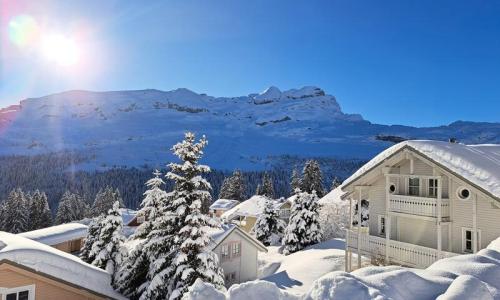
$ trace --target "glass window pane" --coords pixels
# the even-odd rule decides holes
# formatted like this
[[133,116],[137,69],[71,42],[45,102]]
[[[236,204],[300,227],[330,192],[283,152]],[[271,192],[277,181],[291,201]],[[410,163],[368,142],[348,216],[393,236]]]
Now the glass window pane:
[[466,231],[466,238],[467,240],[471,240],[472,238],[471,231]]
[[6,296],[6,300],[17,300],[17,293],[13,293],[9,294]]
[[466,250],[471,250],[472,248],[472,242],[470,241],[466,241]]
[[23,292],[19,292],[18,299],[19,300],[28,300],[29,296],[29,291],[21,291]]

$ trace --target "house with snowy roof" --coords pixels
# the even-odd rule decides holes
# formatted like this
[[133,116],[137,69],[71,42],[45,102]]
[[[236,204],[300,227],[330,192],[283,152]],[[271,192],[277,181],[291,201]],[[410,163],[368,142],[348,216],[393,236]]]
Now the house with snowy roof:
[[219,199],[212,203],[212,204],[209,208],[209,212],[212,217],[221,217],[223,213],[241,203],[237,200],[227,199]]
[[0,299],[24,299],[28,300],[41,299],[70,299],[74,300],[103,299],[127,299],[111,288],[111,277],[107,272],[84,262],[77,257],[42,243],[15,234],[0,232]]
[[[361,255],[369,256],[386,264],[397,264],[414,267],[425,268],[439,259],[469,253],[475,253],[500,236],[500,145],[468,145],[436,141],[415,140],[399,143],[382,152],[358,170],[342,184],[342,189],[346,194],[342,197],[350,202],[350,227],[347,231],[346,244],[346,268],[349,272],[354,266],[361,267]],[[352,262],[352,253],[358,253],[357,264]]]
[[211,239],[210,248],[219,257],[219,266],[223,269],[225,282],[227,288],[233,284],[257,279],[258,271],[258,252],[267,252],[267,248],[255,238],[234,224],[222,224],[221,228],[217,229],[211,229],[209,233]]
[[264,211],[265,205],[268,200],[274,201],[276,206],[279,210],[280,217],[287,221],[290,215],[291,201],[288,199],[277,199],[279,200],[270,199],[264,196],[258,195],[254,195],[249,199],[242,202],[224,213],[221,217],[222,219],[237,225],[245,231],[247,232],[251,232],[258,218]]
[[72,253],[79,252],[83,243],[83,241],[87,235],[88,230],[88,226],[78,223],[68,223],[31,231],[17,234],[21,236],[29,239],[55,248],[68,253]]

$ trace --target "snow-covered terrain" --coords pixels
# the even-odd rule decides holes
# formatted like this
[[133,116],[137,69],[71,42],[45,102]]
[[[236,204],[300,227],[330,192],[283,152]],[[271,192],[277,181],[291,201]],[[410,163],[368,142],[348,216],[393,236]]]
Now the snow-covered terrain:
[[306,87],[281,92],[277,87],[272,87],[259,94],[237,97],[213,97],[183,89],[170,91],[148,90],[105,92],[71,91],[39,98],[23,100],[20,104],[0,109],[0,155],[44,153],[68,149],[76,150],[85,154],[89,161],[84,167],[137,166],[147,164],[151,166],[161,166],[170,158],[168,149],[187,130],[206,134],[210,142],[206,152],[205,162],[218,169],[261,169],[275,157],[283,155],[369,158],[386,148],[399,138],[420,138],[448,140],[451,136],[468,143],[500,143],[500,123],[484,123],[456,122],[447,126],[428,128],[377,125],[364,120],[360,115],[344,113],[335,97],[327,94],[319,87]]

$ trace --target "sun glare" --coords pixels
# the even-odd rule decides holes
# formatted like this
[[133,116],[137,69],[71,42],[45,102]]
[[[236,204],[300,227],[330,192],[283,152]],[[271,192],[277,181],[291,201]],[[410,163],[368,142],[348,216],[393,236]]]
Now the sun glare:
[[44,38],[42,42],[42,50],[44,55],[48,60],[61,66],[71,66],[77,64],[79,60],[80,54],[79,49],[75,41],[67,37],[57,34],[53,34],[55,35],[50,35]]

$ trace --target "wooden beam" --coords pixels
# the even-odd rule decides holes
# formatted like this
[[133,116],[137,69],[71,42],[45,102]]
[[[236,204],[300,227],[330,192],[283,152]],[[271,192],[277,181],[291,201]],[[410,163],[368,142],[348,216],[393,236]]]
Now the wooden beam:
[[478,241],[477,236],[478,238],[477,225],[477,195],[475,192],[472,196],[473,214],[473,235],[472,239],[473,243],[473,253],[477,253],[478,249]]

